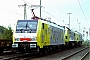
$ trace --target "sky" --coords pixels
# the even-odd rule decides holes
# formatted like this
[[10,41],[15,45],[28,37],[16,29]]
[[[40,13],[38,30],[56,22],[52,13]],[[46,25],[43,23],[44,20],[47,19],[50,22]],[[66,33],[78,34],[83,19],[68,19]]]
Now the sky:
[[[44,18],[44,19],[49,17],[50,18],[52,19],[50,20],[60,25],[64,25],[68,27],[69,21],[69,14],[66,13],[71,13],[70,16],[70,27],[71,29],[79,31],[79,25],[80,27],[80,31],[81,33],[84,29],[88,31],[90,27],[89,22],[90,24],[90,0],[41,0],[41,6],[43,6],[41,9],[42,9],[41,12],[41,17]],[[31,7],[29,6],[34,5],[38,5],[40,4],[40,0],[0,0],[0,16],[1,20],[0,21],[0,25],[2,25],[8,27],[8,25],[11,25],[12,29],[14,27],[14,23],[15,24],[17,20],[23,20],[24,18],[24,7],[20,7],[17,5],[24,5],[22,4],[27,3],[28,7],[27,5],[27,19],[31,19],[32,15],[31,10],[30,11]],[[36,15],[36,16],[40,16],[40,12],[40,8],[39,7],[34,10]],[[79,24],[80,22],[80,26]]]

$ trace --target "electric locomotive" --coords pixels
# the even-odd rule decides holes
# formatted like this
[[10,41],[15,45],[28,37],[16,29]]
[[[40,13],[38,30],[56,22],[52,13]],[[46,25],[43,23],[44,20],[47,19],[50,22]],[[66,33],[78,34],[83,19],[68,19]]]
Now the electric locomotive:
[[51,45],[53,49],[53,46],[57,46],[65,44],[64,43],[64,29],[56,24],[46,21],[42,20],[18,20],[15,31],[13,35],[14,39],[13,40],[12,48],[15,50],[16,49],[21,51],[25,50],[29,50],[27,51],[32,50],[36,50],[37,51],[41,49],[39,48],[47,48],[45,47],[49,48]]
[[64,46],[69,47],[78,46],[76,45],[81,46],[82,44],[82,34],[78,32],[76,32],[72,30],[65,26],[61,26],[56,24],[56,23],[49,21],[45,19],[40,18],[36,16],[35,15],[33,11],[33,10],[32,8],[33,16],[31,20],[18,20],[16,26],[15,24],[15,28],[13,34],[13,40],[12,49],[15,53],[16,51],[19,52],[17,51],[22,52],[40,52],[38,53],[44,52],[46,53],[53,50],[59,50]]
[[63,26],[62,28],[59,24],[58,26],[56,23],[40,18],[39,18],[35,16],[34,16],[32,20],[18,20],[16,25],[15,28],[13,35],[13,42],[12,47],[13,51],[28,52],[34,52],[32,51],[36,52],[34,51],[38,52],[42,52],[40,51],[46,52],[51,50],[60,49],[61,46],[65,44],[64,37],[64,31],[65,33]]
[[65,44],[66,47],[71,47],[69,48],[76,46],[81,46],[82,44],[82,34],[78,32],[72,30],[65,26],[62,26],[65,30],[64,36]]

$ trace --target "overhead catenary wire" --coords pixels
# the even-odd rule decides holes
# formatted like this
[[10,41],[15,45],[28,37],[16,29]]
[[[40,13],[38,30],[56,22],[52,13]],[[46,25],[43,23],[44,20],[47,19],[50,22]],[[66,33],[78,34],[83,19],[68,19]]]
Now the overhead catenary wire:
[[[83,0],[82,1],[84,8],[85,10],[86,8]],[[87,13],[88,13],[86,10],[84,11]],[[89,17],[89,16],[88,15],[88,17]],[[88,22],[88,24],[89,24],[89,23]],[[90,27],[89,26],[89,28],[90,28]]]
[[[50,1],[53,5],[54,7],[55,5],[55,9],[56,8],[63,13],[65,13],[59,9],[51,0],[47,0]],[[78,2],[82,11],[85,18],[86,21],[87,19],[82,8],[80,3],[79,0],[78,1]]]
[[[80,6],[81,10],[82,11],[84,17],[87,23],[87,26],[89,26],[88,29],[90,26],[88,22],[79,0],[78,0],[79,6]],[[84,29],[85,31],[86,29]],[[86,28],[84,27],[84,28]],[[87,31],[86,31],[87,32]]]
[[[58,9],[58,11],[60,11],[59,13],[62,12],[64,17],[65,16],[66,17],[66,13],[64,13],[63,11],[60,10],[60,8],[55,5],[51,0],[47,0],[51,2],[53,6],[55,6],[56,9]],[[70,29],[70,19],[68,24]],[[64,22],[64,23],[66,23]],[[74,18],[75,19],[75,18]],[[63,21],[64,21],[64,20]]]
[[[58,18],[54,16],[50,13],[43,10],[42,11],[44,12],[57,19],[63,21],[61,22],[65,22],[59,18]],[[26,1],[26,0],[22,0],[25,2],[23,3],[29,3],[31,6],[32,4]]]
[[50,15],[55,18],[64,22],[64,21],[54,16],[48,12],[47,12],[43,10],[42,11]]
[[66,14],[62,11],[52,2],[50,1],[52,0],[48,0],[52,3],[52,5],[56,7],[54,8],[56,8],[63,13],[64,13],[64,14],[66,18]]
[[[61,11],[59,7],[57,7],[51,0],[47,0],[51,2],[53,6],[55,6],[55,7],[57,10],[62,12],[64,16],[65,18],[67,16],[66,13],[65,13],[62,11]],[[68,25],[70,26],[70,23]],[[65,24],[64,20],[63,21]],[[68,21],[70,22],[70,20]],[[59,11],[59,13],[60,13],[60,12]],[[69,28],[70,28],[71,27],[69,27]]]
[[[21,16],[24,16],[21,14],[17,13],[13,11],[8,10],[6,9],[0,8],[1,9],[8,12]],[[30,3],[24,0],[23,0],[24,2],[25,3],[31,4]]]
[[0,8],[1,9],[5,11],[9,11],[8,12],[16,14],[20,16],[24,16],[13,11],[8,10],[6,9]]
[[[87,21],[88,24],[87,18],[87,19],[80,3],[80,1],[78,0],[79,6],[80,6],[81,10],[86,21]],[[88,25],[89,25],[89,24]]]
[[[11,11],[4,9],[7,11],[18,15],[22,16],[24,16],[13,11]],[[59,20],[61,20],[61,19],[56,17],[51,14],[50,15],[50,11],[49,14],[47,11],[47,15],[48,14]],[[31,3],[27,2],[25,3],[27,3],[31,5]],[[57,9],[59,10],[58,7]],[[46,12],[45,10],[44,12]],[[24,0],[24,1],[25,1],[26,0]],[[87,20],[87,19],[86,18],[86,20]]]
[[[83,0],[82,1],[84,8],[86,9],[85,5]],[[85,10],[86,14],[88,12]]]

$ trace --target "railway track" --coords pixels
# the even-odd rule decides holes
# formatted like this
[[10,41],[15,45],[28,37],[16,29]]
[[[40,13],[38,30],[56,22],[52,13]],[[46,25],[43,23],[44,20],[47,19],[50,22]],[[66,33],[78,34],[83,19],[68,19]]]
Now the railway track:
[[[18,53],[16,54],[14,53],[14,54],[7,54],[7,55],[0,56],[0,60],[28,60],[36,57],[38,57],[38,55],[37,54],[33,54],[33,53]],[[39,56],[40,56],[40,55]]]
[[[72,54],[73,52],[81,49],[85,49],[87,47],[76,47],[78,48],[71,49],[67,49],[59,51],[59,52],[48,54],[44,56],[37,57],[31,58],[27,58],[30,60],[63,60],[61,59],[68,55]],[[76,58],[76,60],[77,60],[77,59]]]
[[[19,54],[12,54],[12,55],[0,56],[0,60],[33,60],[33,59],[36,59],[37,60],[39,59],[40,60],[41,59],[41,60],[44,60],[44,59],[42,59],[44,57],[46,60],[47,56],[50,56],[51,58],[55,58],[50,55],[54,55],[54,54],[57,54],[58,52],[57,53],[43,54],[42,55],[39,55],[39,54],[25,53],[25,54],[21,54],[20,52]],[[59,59],[60,60],[60,58],[56,57],[56,59]],[[82,51],[83,51],[83,49],[85,50],[86,48],[83,48]],[[63,50],[61,52],[63,52]],[[61,56],[60,54],[59,55]],[[88,49],[88,47],[87,48]],[[82,58],[82,59],[84,59]],[[46,57],[46,58],[45,57]],[[48,59],[47,59],[48,60]],[[49,59],[50,60],[50,59]],[[53,59],[52,59],[53,60]],[[54,60],[55,60],[55,59]],[[76,59],[77,60],[77,59]]]
[[88,55],[90,51],[89,47],[87,47],[82,49],[78,51],[76,51],[76,52],[69,55],[61,59],[62,60],[83,60],[87,55],[87,53]]
[[6,60],[17,59],[21,58],[26,56],[28,54],[24,54],[20,53],[21,54],[16,54],[8,55],[0,56],[0,60]]
[[[80,59],[83,60],[89,60],[89,56],[90,50]],[[86,59],[86,57],[87,57],[87,58]]]

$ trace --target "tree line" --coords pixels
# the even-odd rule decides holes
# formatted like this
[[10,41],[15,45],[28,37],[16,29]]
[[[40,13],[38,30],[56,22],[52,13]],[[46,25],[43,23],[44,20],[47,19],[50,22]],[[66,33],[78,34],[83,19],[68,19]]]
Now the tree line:
[[8,28],[4,27],[5,26],[0,26],[0,40],[12,40],[12,38],[13,32],[11,27],[9,25]]

